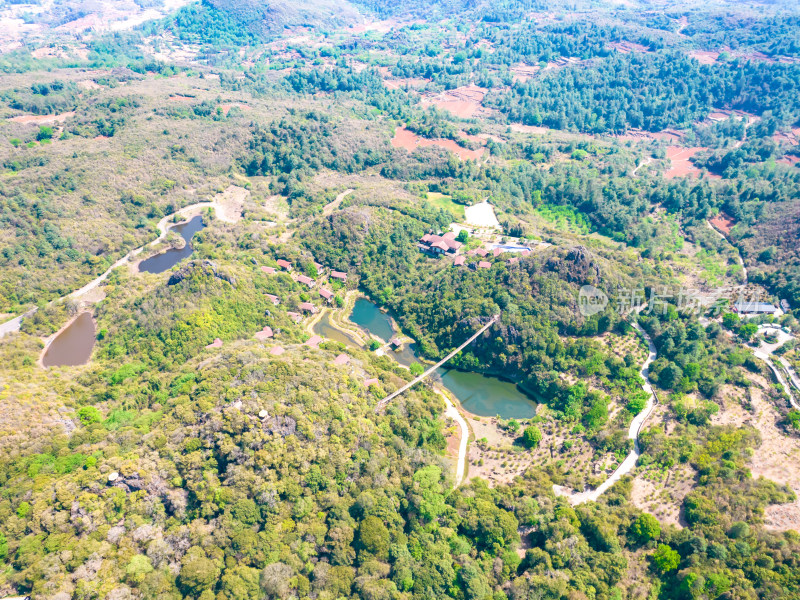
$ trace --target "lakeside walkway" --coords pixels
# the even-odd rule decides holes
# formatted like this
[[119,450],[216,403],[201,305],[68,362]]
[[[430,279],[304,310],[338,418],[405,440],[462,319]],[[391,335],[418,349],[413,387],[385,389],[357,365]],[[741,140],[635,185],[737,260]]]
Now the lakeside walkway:
[[467,340],[450,353],[444,358],[410,382],[378,402],[375,408],[376,413],[380,411],[392,400],[427,377],[436,370],[451,359],[464,348],[470,344],[495,323],[499,320],[501,314],[495,314],[491,320],[482,327]]

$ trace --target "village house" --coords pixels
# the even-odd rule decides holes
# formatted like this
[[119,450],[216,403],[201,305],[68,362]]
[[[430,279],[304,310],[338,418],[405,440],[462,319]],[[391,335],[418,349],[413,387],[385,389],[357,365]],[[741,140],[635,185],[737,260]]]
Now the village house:
[[300,303],[299,307],[303,312],[307,312],[313,314],[315,314],[317,311],[316,307],[311,303],[309,302],[303,302],[301,303]]
[[490,263],[486,261],[480,261],[478,264],[478,268],[488,269],[491,268],[491,263]]
[[364,381],[364,386],[368,388],[372,385],[379,385],[380,382],[378,378],[369,378]]
[[290,262],[284,259],[278,259],[277,261],[277,265],[281,268],[286,270],[287,271],[291,272],[292,270],[292,266]]
[[274,356],[278,356],[282,355],[285,351],[284,347],[279,346],[275,346],[270,349],[269,353]]
[[350,359],[350,357],[343,353],[341,354],[340,354],[334,359],[333,364],[338,365],[344,365],[348,363]]
[[273,267],[266,266],[262,266],[261,268],[262,272],[269,275],[274,274],[276,273],[276,269]]
[[287,311],[287,315],[290,319],[296,323],[298,323],[302,320],[302,316],[300,313],[289,311]]
[[310,339],[305,342],[306,346],[314,348],[318,348],[319,345],[323,340],[324,339],[317,335],[313,335]]
[[275,295],[269,294],[265,294],[266,298],[270,300],[273,304],[274,306],[278,306],[280,303],[280,299]]
[[347,273],[338,271],[332,270],[330,274],[331,278],[346,282],[347,280]]
[[768,314],[774,314],[778,309],[770,303],[750,301],[738,301],[733,306],[734,311],[742,315],[750,316]]
[[442,235],[426,234],[419,240],[418,247],[420,251],[429,253],[435,255],[449,254],[453,255],[456,254],[463,244],[455,239],[457,235],[453,232],[448,232]]
[[465,263],[465,256],[461,255],[455,257],[453,264],[455,266],[463,266]]
[[254,337],[259,341],[263,341],[273,337],[273,331],[270,326],[265,326],[262,330],[256,333]]
[[324,298],[328,303],[332,300],[334,296],[333,292],[328,290],[324,288],[320,288],[319,291],[320,296]]
[[306,285],[310,288],[313,288],[315,284],[315,281],[309,277],[305,275],[298,275],[296,279],[298,282]]

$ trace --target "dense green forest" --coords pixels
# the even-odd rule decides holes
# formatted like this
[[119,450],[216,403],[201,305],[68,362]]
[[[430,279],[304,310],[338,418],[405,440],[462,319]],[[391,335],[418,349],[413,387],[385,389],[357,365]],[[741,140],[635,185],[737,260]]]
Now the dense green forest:
[[[796,340],[800,310],[800,95],[800,17],[793,3],[622,4],[582,1],[423,2],[203,0],[180,7],[142,0],[130,23],[98,6],[64,3],[30,12],[0,6],[1,16],[26,25],[0,57],[0,402],[0,595],[52,600],[234,600],[359,598],[365,600],[743,600],[800,598],[797,461],[800,415],[770,365],[785,378],[800,367]],[[466,412],[463,399],[432,378],[382,406],[379,401],[464,342],[495,314],[500,319],[447,365],[494,378],[536,404],[531,418],[486,417]],[[85,364],[44,367],[53,339],[84,310],[94,317],[91,358]],[[368,297],[392,318],[397,338],[420,361],[403,368],[388,346],[348,320],[359,297]],[[787,299],[786,315],[744,319],[731,311],[742,289],[774,304]],[[419,239],[457,227],[464,265],[420,250]],[[139,261],[181,250],[191,255],[160,273],[141,271]],[[599,486],[631,455],[637,465],[591,502],[575,500]],[[591,316],[579,310],[584,286],[595,286],[611,300]],[[500,226],[470,224],[466,208],[488,199]],[[687,309],[669,289],[722,295],[698,310]],[[204,225],[188,242],[169,227],[194,214]]]

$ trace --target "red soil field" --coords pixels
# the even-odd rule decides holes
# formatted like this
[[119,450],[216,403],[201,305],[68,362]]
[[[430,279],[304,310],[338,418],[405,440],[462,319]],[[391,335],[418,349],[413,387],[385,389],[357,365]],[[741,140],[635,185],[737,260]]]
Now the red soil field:
[[427,98],[425,102],[429,104],[433,104],[439,108],[450,112],[455,116],[461,118],[473,118],[482,108],[481,104],[488,90],[474,85],[470,85],[447,91],[432,97]]
[[719,214],[709,220],[710,224],[716,229],[725,235],[728,235],[733,227],[736,223],[735,220],[724,212],[720,212]]
[[[665,172],[664,177],[669,179],[673,178],[686,176],[699,177],[701,171],[691,163],[689,159],[699,152],[707,150],[708,149],[703,147],[685,148],[670,146],[667,149],[667,156],[671,161],[671,168]],[[708,177],[719,177],[709,173]]]
[[75,115],[74,110],[57,115],[23,115],[10,118],[9,120],[14,122],[23,123],[45,124],[50,123],[64,122],[66,119]]
[[697,60],[702,64],[714,64],[717,60],[719,56],[719,52],[709,51],[693,51],[688,54]]
[[247,111],[251,110],[251,107],[247,105],[239,103],[230,103],[226,104],[219,105],[226,117],[231,109],[231,108],[236,107]]
[[457,155],[460,159],[467,160],[477,160],[481,158],[485,152],[485,148],[480,148],[476,150],[471,150],[463,148],[451,140],[441,139],[437,139],[433,140],[422,138],[404,127],[399,127],[395,130],[395,134],[391,141],[393,147],[405,149],[412,153],[418,147],[438,146],[450,151]]

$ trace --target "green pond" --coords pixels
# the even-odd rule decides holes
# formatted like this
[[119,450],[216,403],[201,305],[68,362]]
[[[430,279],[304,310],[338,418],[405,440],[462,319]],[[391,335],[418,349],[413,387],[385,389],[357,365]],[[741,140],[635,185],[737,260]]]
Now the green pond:
[[313,327],[314,333],[321,336],[344,344],[352,347],[361,348],[360,344],[352,337],[334,326],[330,321],[331,313],[326,313]]
[[[455,396],[466,411],[479,416],[499,416],[505,419],[514,418],[521,419],[535,416],[536,402],[519,390],[515,384],[497,378],[476,373],[440,368],[436,374],[437,380]],[[358,298],[349,319],[363,329],[385,341],[390,340],[395,334],[390,317],[374,303],[364,298]],[[398,351],[389,350],[387,354],[394,357],[399,363],[408,366],[417,360],[412,344],[406,344]]]

